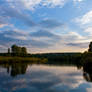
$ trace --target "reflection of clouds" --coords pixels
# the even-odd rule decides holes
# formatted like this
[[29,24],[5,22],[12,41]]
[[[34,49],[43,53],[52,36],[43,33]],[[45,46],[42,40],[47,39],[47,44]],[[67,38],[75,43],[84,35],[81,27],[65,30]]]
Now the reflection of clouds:
[[2,73],[6,71],[6,69],[4,68],[0,68],[0,73]]
[[92,92],[92,86],[89,88],[87,88],[87,92]]
[[[70,91],[68,90],[73,89],[71,90],[76,89],[82,84],[84,85],[85,81],[83,79],[81,70],[77,70],[76,67],[55,67],[51,66],[53,67],[50,66],[50,70],[49,67],[45,66],[38,66],[40,67],[33,66],[33,69],[32,67],[31,71],[36,71],[37,72],[42,71],[46,71],[44,72],[49,71],[51,73],[51,75],[49,75],[50,76],[51,76],[51,78],[51,79],[47,77],[48,75],[46,76],[45,77],[46,82],[48,80],[49,80],[53,81],[55,77],[53,78],[52,76],[53,76],[52,73],[53,74],[56,75],[57,78],[58,76],[59,82],[50,87],[51,91],[53,88],[53,91],[58,92],[59,92],[59,89],[61,92],[61,88],[63,92],[64,92],[65,89],[65,92],[66,92],[66,90]],[[85,86],[83,89],[86,90]],[[79,89],[82,90],[82,88]],[[66,86],[65,88],[63,87]],[[28,69],[30,70],[30,68]],[[42,78],[41,76],[40,78]]]
[[69,87],[69,86],[61,84],[57,84],[59,85],[56,85],[52,87],[51,88],[52,91],[57,92],[68,92],[70,88]]
[[[68,67],[68,66],[64,67],[63,66],[62,67],[61,66],[59,67],[59,66],[45,66],[45,65],[34,65],[30,67],[30,65],[27,70],[27,73],[25,75],[20,75],[13,79],[14,78],[8,77],[4,75],[3,77],[4,77],[3,80],[1,80],[1,83],[0,83],[0,89],[1,91],[6,90],[5,92],[7,92],[8,89],[8,92],[10,91],[10,92],[29,92],[30,90],[31,92],[91,92],[90,89],[87,88],[90,88],[92,86],[92,84],[88,83],[86,81],[83,80],[82,73],[81,70],[77,70],[77,68],[76,67],[73,67],[71,66],[71,67]],[[0,75],[2,74],[3,75],[3,72],[0,72]],[[2,79],[2,77],[0,76],[0,79]],[[4,79],[4,78],[6,78]],[[7,80],[7,79],[9,79]],[[1,89],[1,88],[3,88]]]
[[83,83],[81,84],[77,87],[74,89],[70,90],[70,92],[89,92],[85,89],[92,87],[87,83]]
[[27,87],[29,88],[25,88],[19,89],[16,91],[14,92],[39,92],[37,91],[39,90],[34,87]]

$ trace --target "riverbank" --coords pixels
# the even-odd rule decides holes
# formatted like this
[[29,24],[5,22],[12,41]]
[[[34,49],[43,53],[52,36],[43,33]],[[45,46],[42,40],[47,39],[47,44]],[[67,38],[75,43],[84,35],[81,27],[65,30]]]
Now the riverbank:
[[9,56],[11,57],[7,56],[9,57],[5,56],[0,56],[0,63],[9,63],[20,62],[24,62],[37,63],[46,63],[48,60],[46,58],[42,58],[30,57],[15,57]]

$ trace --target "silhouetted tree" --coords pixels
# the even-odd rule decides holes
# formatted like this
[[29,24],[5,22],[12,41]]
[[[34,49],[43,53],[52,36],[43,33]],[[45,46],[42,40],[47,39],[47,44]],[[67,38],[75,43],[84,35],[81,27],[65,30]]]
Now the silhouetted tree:
[[11,50],[12,50],[12,54],[15,56],[25,56],[27,53],[27,49],[24,47],[20,47],[16,45],[12,45]]
[[92,52],[92,42],[90,42],[88,52]]
[[10,54],[10,48],[8,48],[8,54]]
[[17,46],[15,44],[11,46],[11,49],[13,54],[17,52],[16,51]]
[[27,53],[27,49],[24,47],[22,47],[21,49],[21,53],[24,57]]

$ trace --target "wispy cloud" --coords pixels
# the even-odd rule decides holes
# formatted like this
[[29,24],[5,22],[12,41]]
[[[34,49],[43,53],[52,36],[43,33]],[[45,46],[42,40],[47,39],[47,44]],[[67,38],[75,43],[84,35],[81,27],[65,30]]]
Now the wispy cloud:
[[[86,46],[84,43],[86,42],[87,44],[91,39],[91,38],[87,36],[85,37],[81,34],[77,32],[71,31],[73,29],[70,27],[71,30],[64,32],[65,28],[65,25],[69,23],[67,20],[70,16],[67,16],[67,18],[63,17],[67,14],[63,12],[65,12],[66,11],[66,7],[64,11],[63,11],[63,7],[69,2],[71,2],[72,5],[74,1],[79,3],[85,0],[0,0],[0,30],[3,30],[1,31],[0,32],[0,43],[7,47],[4,47],[5,49],[11,45],[14,44],[23,45],[29,48],[30,49],[36,48],[36,50],[39,49],[39,52],[43,47],[43,50],[49,49],[47,50],[49,51],[58,49],[60,52],[60,49],[64,47],[66,50],[66,48],[70,49],[69,46],[74,47],[80,48],[82,43]],[[83,25],[90,23],[91,23],[92,19],[91,14],[92,16],[92,11],[89,11],[89,12],[85,14],[82,16],[77,17],[75,20],[78,24]],[[58,14],[56,14],[53,18],[52,16],[54,15],[49,15],[50,12],[52,12],[52,8],[54,13],[58,12],[59,11],[54,12],[55,10],[54,11],[55,7],[57,11],[57,8],[61,9],[62,14],[59,16],[63,18],[58,18]],[[87,32],[91,33],[91,28],[88,28],[84,30]],[[43,19],[42,17],[39,19],[39,15],[40,16],[44,16],[47,17]],[[38,13],[36,10],[41,10],[40,12],[39,14],[35,14]],[[49,10],[48,12],[42,12],[46,10],[46,11]],[[69,13],[68,11],[67,15]],[[26,27],[28,28],[23,28]],[[44,9],[42,10],[40,9]],[[50,16],[52,17],[49,17]]]
[[86,0],[72,0],[75,2],[81,2]]
[[92,36],[92,26],[90,26],[83,31],[87,33],[91,36]]
[[[15,18],[16,19],[21,21],[25,24],[29,26],[35,26],[35,24],[29,16],[23,12],[19,7],[19,10],[17,6],[17,9],[15,5],[15,8],[13,4],[12,6],[10,2],[8,2],[8,4],[6,0],[4,1],[1,0],[0,3],[0,17],[4,18],[2,19],[4,23],[7,19],[8,23],[9,23],[11,19]],[[8,1],[9,1],[10,0],[8,0]],[[2,2],[2,3],[1,4],[1,2]]]
[[[33,10],[38,7],[45,7],[52,8],[57,7],[57,6],[62,8],[65,4],[69,2],[69,1],[69,0],[9,0],[5,0],[6,1],[14,8],[15,7],[19,7],[17,8],[24,9]],[[70,0],[71,1],[74,2],[81,2],[85,0]],[[2,0],[0,0],[2,1],[4,1]]]
[[47,19],[45,20],[44,20],[40,22],[40,26],[45,27],[43,28],[49,29],[61,27],[65,26],[64,25],[64,23],[62,23],[56,20]]
[[39,31],[37,32],[29,33],[21,31],[16,30],[10,31],[12,30],[8,31],[4,31],[0,33],[0,42],[1,44],[6,46],[6,48],[4,46],[5,49],[10,46],[13,44],[24,45],[22,46],[30,47],[31,50],[31,46],[33,48],[48,48],[46,47],[51,46],[57,41],[59,41],[60,37],[59,36],[49,32],[43,30],[43,32]]
[[[41,0],[1,0],[0,3],[0,17],[4,17],[3,18],[3,22],[5,22],[4,20],[7,20],[9,24],[10,21],[11,23],[11,19],[15,19],[22,22],[23,23],[31,27],[38,25],[36,24],[37,23],[33,21],[31,15],[29,15],[24,11],[26,10],[30,11],[34,9],[39,6],[39,7],[43,6],[50,7],[54,7],[58,6],[62,7],[68,2],[70,1],[66,0],[43,0],[45,1]],[[52,27],[59,26],[62,25],[58,22],[54,20],[43,20],[40,24],[44,27]],[[72,0],[73,2],[75,1],[73,0]]]
[[67,45],[69,46],[82,48],[87,48],[89,43],[90,42],[86,42],[82,43],[68,43]]
[[52,32],[50,32],[46,30],[42,30],[35,32],[33,32],[29,33],[17,30],[13,31],[9,30],[11,31],[4,31],[0,33],[0,43],[5,46],[7,46],[3,48],[5,49],[13,44],[16,44],[25,46],[29,48],[30,49],[34,49],[39,50],[37,51],[42,50],[43,47],[44,50],[48,48],[48,50],[53,50],[54,47],[54,51],[58,46],[58,49],[64,46],[65,46],[64,48],[71,46],[74,47],[80,48],[84,45],[85,48],[87,45],[88,44],[82,44],[86,42],[85,41],[84,37],[83,37],[77,33],[71,33],[73,32],[63,35],[65,34],[59,35],[57,35]]
[[19,0],[21,1],[17,0],[13,1],[15,0],[6,0],[13,5],[13,4],[19,7],[20,7],[24,6],[24,10],[25,9],[31,10],[29,9],[33,10],[37,7],[40,7],[40,5],[43,6],[50,7],[54,7],[58,6],[63,7],[67,0]]
[[88,25],[92,24],[92,10],[79,17],[75,19],[76,22],[81,25],[86,25],[90,24]]

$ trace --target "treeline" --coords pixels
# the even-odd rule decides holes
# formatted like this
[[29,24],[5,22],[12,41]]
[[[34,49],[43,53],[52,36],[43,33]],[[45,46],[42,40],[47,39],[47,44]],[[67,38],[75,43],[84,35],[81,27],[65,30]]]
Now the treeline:
[[27,50],[27,48],[26,47],[22,47],[18,46],[15,44],[10,47],[12,48],[8,48],[7,53],[0,53],[0,56],[23,56],[24,57],[28,55]]
[[8,53],[6,54],[13,56],[26,56],[27,55],[27,51],[26,47],[21,47],[16,45],[12,45],[11,48],[8,48]]
[[92,42],[90,42],[89,46],[88,51],[86,51],[82,54],[81,63],[85,64],[89,62],[91,62],[92,64]]
[[81,57],[81,53],[52,53],[38,54],[28,54],[27,49],[26,47],[21,47],[14,44],[15,45],[12,45],[10,49],[9,47],[7,53],[2,53],[0,54],[1,58],[0,56],[0,61],[4,61],[2,62],[6,61],[10,62],[11,61],[25,61],[30,62],[28,61],[32,62],[33,59],[34,63],[36,61],[44,62],[48,64],[59,64],[57,65],[64,64],[72,64],[70,65],[74,64],[73,65],[79,62]]
[[[17,60],[23,61],[23,59],[26,59],[24,61],[31,61],[32,63],[32,59],[30,58],[33,58],[37,60],[37,58],[41,60],[43,60],[46,62],[44,63],[51,64],[72,64],[70,65],[74,64],[72,65],[76,64],[79,65],[83,65],[88,62],[92,62],[92,42],[90,42],[89,46],[88,51],[87,51],[83,53],[52,53],[38,54],[28,54],[27,49],[26,47],[21,47],[16,45],[12,45],[10,49],[9,47],[7,53],[4,53],[0,54],[0,56],[5,57],[3,56],[7,57],[11,57],[12,59],[11,60],[13,61],[13,57],[16,57]],[[18,57],[22,57],[21,60],[19,59],[18,58]],[[8,58],[7,60],[9,61],[10,59]]]
[[27,49],[26,47],[21,47],[14,44],[15,45],[12,45],[10,49],[9,47],[7,53],[0,53],[0,63],[12,63],[17,62],[17,63],[22,62],[26,62],[29,63],[27,62],[36,63],[46,63],[48,60],[45,58],[40,58],[34,57],[30,54],[28,54]]
[[57,65],[64,64],[62,65],[66,64],[69,64],[74,65],[78,63],[79,63],[79,62],[81,58],[82,53],[48,53],[46,54],[32,54],[33,57],[42,58],[47,58],[48,60],[47,64],[56,64],[54,65],[59,64]]
[[89,62],[92,66],[92,42],[90,42],[88,50],[88,51],[83,52],[85,53],[55,53],[41,54],[36,54],[32,56],[37,57],[43,57],[48,59],[48,62],[46,63],[51,64],[73,64],[74,65],[75,64],[79,66],[83,66],[88,64]]

